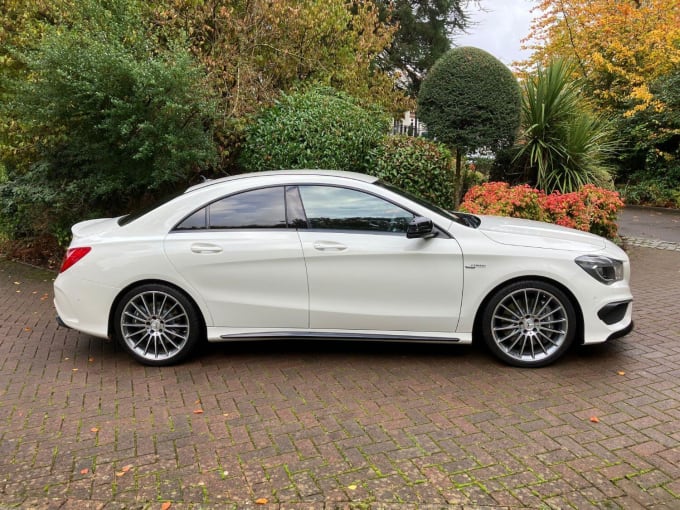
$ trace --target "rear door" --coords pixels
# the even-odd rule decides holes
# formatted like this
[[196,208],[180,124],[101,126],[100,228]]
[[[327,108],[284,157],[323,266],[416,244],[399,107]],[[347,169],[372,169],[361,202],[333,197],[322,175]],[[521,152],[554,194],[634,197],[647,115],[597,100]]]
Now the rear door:
[[295,230],[287,228],[284,187],[278,186],[251,190],[228,196],[200,208],[184,220],[165,238],[165,252],[177,270],[202,296],[208,305],[213,321],[213,326],[244,328],[275,328],[306,329],[308,325],[308,295],[306,270],[300,240]]

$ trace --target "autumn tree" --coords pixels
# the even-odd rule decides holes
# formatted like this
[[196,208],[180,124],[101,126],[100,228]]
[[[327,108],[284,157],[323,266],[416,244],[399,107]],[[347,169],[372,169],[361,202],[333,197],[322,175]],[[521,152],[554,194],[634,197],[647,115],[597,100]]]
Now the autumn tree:
[[[527,70],[537,63],[545,63],[552,58],[561,57],[576,61],[575,76],[583,80],[583,92],[602,111],[615,117],[624,150],[620,157],[620,177],[627,179],[634,173],[644,172],[652,180],[657,173],[665,174],[680,164],[674,152],[676,146],[668,142],[668,133],[678,132],[672,123],[673,116],[665,113],[670,107],[662,92],[680,63],[680,0],[541,0],[537,6],[539,15],[533,25],[527,44],[535,52],[523,68]],[[660,143],[659,132],[666,134],[664,143]]]
[[394,109],[401,108],[404,97],[395,91],[391,77],[376,67],[375,59],[391,42],[395,28],[379,19],[378,7],[370,0],[278,0],[274,2],[265,0],[163,0],[155,10],[156,23],[166,30],[187,32],[192,51],[207,69],[214,89],[223,101],[225,117],[242,117],[272,103],[282,91],[289,91],[301,82],[315,82],[342,90],[354,96]]

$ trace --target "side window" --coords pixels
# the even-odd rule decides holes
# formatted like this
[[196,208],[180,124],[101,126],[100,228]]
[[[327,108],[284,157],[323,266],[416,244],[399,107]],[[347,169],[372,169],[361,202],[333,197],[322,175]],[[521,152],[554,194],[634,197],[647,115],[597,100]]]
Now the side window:
[[285,204],[283,187],[275,187],[254,190],[232,195],[212,203],[189,216],[177,226],[175,230],[192,230],[205,228],[216,229],[244,229],[267,228],[286,228]]
[[322,186],[300,186],[299,189],[309,225],[311,229],[352,230],[405,233],[409,223],[415,215],[385,200],[364,192],[340,187]]

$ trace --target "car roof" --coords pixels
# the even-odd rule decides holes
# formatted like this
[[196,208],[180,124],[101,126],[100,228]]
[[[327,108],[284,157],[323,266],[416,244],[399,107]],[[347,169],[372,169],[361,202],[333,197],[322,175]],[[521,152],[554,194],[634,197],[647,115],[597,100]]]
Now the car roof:
[[312,176],[310,175],[333,177],[341,177],[360,181],[370,183],[377,181],[377,177],[355,172],[333,170],[313,169],[296,169],[294,170],[279,170],[267,171],[239,174],[215,179],[211,179],[188,188],[185,193],[217,184],[241,179],[265,177],[270,177],[274,175],[303,176]]

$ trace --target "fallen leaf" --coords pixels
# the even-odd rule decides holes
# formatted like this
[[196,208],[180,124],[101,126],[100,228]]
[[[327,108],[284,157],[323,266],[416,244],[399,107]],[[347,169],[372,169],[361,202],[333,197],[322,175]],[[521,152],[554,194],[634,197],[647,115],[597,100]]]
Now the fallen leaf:
[[122,477],[123,476],[132,469],[133,466],[131,465],[127,465],[123,467],[122,466],[121,471],[116,472],[116,476],[118,477]]
[[78,368],[73,368],[72,370],[73,372],[77,372],[78,370]]
[[268,499],[266,498],[257,498],[259,499],[255,500],[255,503],[259,505],[264,505],[268,503]]
[[353,491],[357,489],[357,485],[353,484],[347,487],[348,489]]
[[89,473],[89,469],[87,468],[85,468],[80,471],[80,474],[84,475]]
[[89,430],[93,433],[95,433],[99,432],[99,428],[95,427],[94,427]]
[[624,371],[618,371],[617,374],[621,376],[623,376],[627,373]]
[[203,414],[204,411],[201,409],[197,409],[192,412],[195,414]]
[[24,331],[28,332],[32,331],[32,328],[28,327],[26,327],[25,326]]
[[172,505],[171,502],[164,502],[161,506],[161,510],[168,510],[171,506]]
[[599,419],[597,416],[594,416],[590,417],[590,422],[597,423],[599,423],[600,420]]
[[195,404],[201,404],[201,400],[199,399],[198,398],[195,402]]

